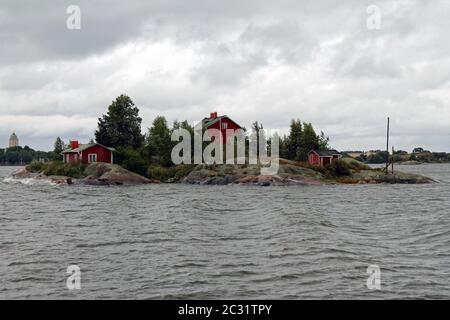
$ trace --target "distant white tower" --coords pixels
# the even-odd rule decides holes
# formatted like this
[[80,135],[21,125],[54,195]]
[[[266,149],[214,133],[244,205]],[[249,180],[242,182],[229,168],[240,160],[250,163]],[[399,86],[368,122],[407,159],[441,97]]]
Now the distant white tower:
[[18,147],[19,145],[19,140],[16,134],[14,133],[10,136],[9,143],[9,148],[11,148]]

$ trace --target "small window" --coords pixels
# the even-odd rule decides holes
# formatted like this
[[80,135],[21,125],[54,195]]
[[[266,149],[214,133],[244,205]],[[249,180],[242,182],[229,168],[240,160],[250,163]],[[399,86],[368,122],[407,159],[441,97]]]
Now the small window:
[[222,123],[222,129],[228,129],[228,124],[229,123],[226,122]]
[[88,162],[91,163],[97,162],[97,154],[89,154],[88,157]]
[[75,154],[74,157],[75,162],[79,161],[78,160],[78,154]]

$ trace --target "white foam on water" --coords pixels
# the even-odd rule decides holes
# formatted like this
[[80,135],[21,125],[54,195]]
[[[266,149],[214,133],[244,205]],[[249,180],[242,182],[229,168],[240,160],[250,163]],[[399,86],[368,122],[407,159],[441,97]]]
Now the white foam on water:
[[51,181],[47,180],[40,179],[30,178],[19,179],[11,177],[7,177],[5,178],[4,178],[3,182],[8,183],[16,184],[31,185],[49,185],[56,186],[57,184]]

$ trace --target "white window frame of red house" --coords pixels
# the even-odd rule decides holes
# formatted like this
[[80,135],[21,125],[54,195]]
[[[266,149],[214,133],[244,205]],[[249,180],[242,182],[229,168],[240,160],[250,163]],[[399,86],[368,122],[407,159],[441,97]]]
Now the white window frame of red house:
[[[97,161],[97,154],[93,153],[95,154],[88,154],[88,163],[96,163]],[[91,161],[91,156],[94,156],[95,160],[93,161]]]
[[70,162],[70,154],[68,153],[66,154],[65,155],[65,162],[68,163]]
[[222,122],[221,125],[222,129],[228,129],[228,123],[226,122]]
[[77,162],[78,160],[78,155],[76,152],[74,155],[74,161]]

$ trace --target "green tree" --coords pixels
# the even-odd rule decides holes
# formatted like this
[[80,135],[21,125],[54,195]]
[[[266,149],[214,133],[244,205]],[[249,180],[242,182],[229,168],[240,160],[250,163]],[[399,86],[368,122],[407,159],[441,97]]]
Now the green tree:
[[125,95],[121,95],[109,106],[107,114],[98,119],[98,128],[95,133],[95,137],[97,142],[108,147],[128,147],[138,149],[142,146],[144,138],[141,133],[141,126],[142,120],[139,116],[139,109],[134,104],[130,97]]
[[322,130],[321,133],[319,137],[319,150],[326,150],[330,148],[329,146],[329,142],[330,140],[328,136],[325,136],[324,132]]
[[303,161],[307,160],[307,154],[312,150],[316,150],[320,148],[319,139],[311,123],[303,123],[302,139],[302,143],[300,149],[299,160]]
[[300,120],[294,120],[294,118],[291,122],[290,131],[289,135],[286,141],[287,157],[290,160],[301,160],[301,149],[302,137],[303,133],[302,124]]
[[172,164],[171,159],[171,153],[173,145],[174,145],[171,140],[171,130],[168,128],[166,119],[162,116],[157,116],[153,122],[152,126],[149,130],[147,140],[147,145],[146,145],[151,162],[155,162],[163,166],[169,166]]
[[176,120],[175,120],[173,124],[173,129],[171,130],[179,129],[181,128],[186,130],[193,134],[194,130],[193,126],[191,126],[187,120],[180,122]]
[[282,135],[284,136],[280,138],[279,147],[280,148],[279,150],[280,158],[284,158],[287,159],[289,158],[288,151],[288,139],[286,135]]
[[148,164],[140,152],[136,150],[131,148],[126,148],[120,147],[115,150],[114,158],[116,163],[121,165],[126,169],[141,175],[147,175],[147,170]]
[[57,161],[62,160],[62,156],[61,154],[64,150],[65,149],[65,145],[61,138],[59,137],[58,136],[54,144],[53,156],[53,160]]

